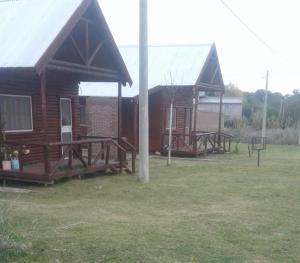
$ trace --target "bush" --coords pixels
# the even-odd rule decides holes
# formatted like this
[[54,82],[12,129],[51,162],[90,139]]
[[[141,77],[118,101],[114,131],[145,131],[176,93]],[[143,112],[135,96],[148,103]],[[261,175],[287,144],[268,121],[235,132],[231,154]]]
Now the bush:
[[[267,143],[269,144],[290,145],[298,145],[298,142],[299,132],[296,128],[292,128],[282,129],[279,128],[275,129],[268,129],[267,132]],[[250,127],[242,127],[244,128],[237,129],[230,131],[231,134],[235,136],[236,140],[237,140],[244,143],[248,143],[250,142],[252,137],[261,137],[261,132],[260,130],[256,130]]]

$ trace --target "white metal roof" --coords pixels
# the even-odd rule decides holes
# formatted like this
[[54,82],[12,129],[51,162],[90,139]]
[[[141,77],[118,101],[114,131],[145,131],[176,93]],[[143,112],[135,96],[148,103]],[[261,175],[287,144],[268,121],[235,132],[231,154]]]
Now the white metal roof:
[[16,0],[12,1],[0,2],[0,51],[0,67],[34,67],[35,65],[71,17],[82,2],[84,0]]
[[[201,44],[199,45],[172,45],[164,46],[160,45],[154,46],[149,46],[148,56],[149,64],[149,89],[159,86],[174,85],[194,85],[196,82],[201,72],[207,58],[212,47],[212,44]],[[133,81],[133,86],[131,87],[127,86],[123,88],[123,97],[133,97],[139,94],[139,50],[137,46],[125,46],[119,48],[126,65]],[[117,96],[117,84],[107,83],[80,83],[81,95],[90,96]]]
[[[212,97],[208,96],[206,97],[200,97],[199,99],[199,103],[202,104],[219,104],[220,102],[220,97]],[[242,98],[238,97],[230,97],[224,96],[223,99],[223,104],[242,104]]]

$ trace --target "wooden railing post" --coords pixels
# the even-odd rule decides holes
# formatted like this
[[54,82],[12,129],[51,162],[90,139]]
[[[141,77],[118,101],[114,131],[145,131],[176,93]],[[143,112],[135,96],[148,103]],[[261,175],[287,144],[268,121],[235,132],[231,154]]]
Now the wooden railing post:
[[23,171],[24,166],[23,163],[23,150],[21,146],[18,151],[19,151],[19,167],[21,174]]
[[68,151],[68,168],[71,169],[72,169],[73,157],[73,149],[72,145],[70,145]]
[[101,142],[101,152],[102,150],[101,159],[104,160],[105,159],[105,155],[104,144],[105,146],[104,142]]
[[214,133],[213,144],[213,149],[215,152],[216,144],[216,137],[217,133]]
[[205,135],[204,140],[204,156],[207,156],[207,135]]
[[92,143],[89,143],[88,146],[88,166],[91,166],[92,162]]
[[194,133],[192,136],[193,146],[194,155],[195,154],[197,154],[197,137]]
[[[44,162],[45,174],[48,176],[50,176],[50,171],[51,167],[49,159],[49,147],[48,145],[44,145],[43,147],[44,153]],[[50,178],[49,178],[50,180],[52,179]]]
[[119,163],[120,167],[119,168],[119,173],[120,175],[123,171],[123,151],[122,153],[121,149],[119,149],[120,155],[119,153],[120,158]]
[[107,167],[109,165],[110,155],[110,143],[107,143],[106,146],[106,150],[105,163]]
[[136,172],[135,165],[136,155],[135,151],[132,151],[132,173],[135,173]]

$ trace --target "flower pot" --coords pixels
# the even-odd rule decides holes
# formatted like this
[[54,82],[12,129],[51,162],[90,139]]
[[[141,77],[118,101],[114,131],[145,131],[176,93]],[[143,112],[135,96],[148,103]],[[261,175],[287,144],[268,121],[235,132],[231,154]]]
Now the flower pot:
[[6,171],[11,170],[11,162],[9,161],[2,161],[2,169]]
[[19,170],[20,168],[19,160],[18,159],[15,159],[11,160],[11,169],[14,170]]

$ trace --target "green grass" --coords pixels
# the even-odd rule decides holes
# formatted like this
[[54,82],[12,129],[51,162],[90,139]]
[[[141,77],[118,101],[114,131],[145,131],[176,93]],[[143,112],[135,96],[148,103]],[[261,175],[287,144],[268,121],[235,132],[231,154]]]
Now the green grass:
[[212,161],[175,161],[171,167],[166,167],[165,160],[151,160],[151,183],[146,185],[138,182],[134,176],[104,176],[82,180],[72,180],[48,188],[33,186],[29,187],[33,192],[25,194],[0,193],[0,262],[146,262],[300,262],[300,148],[288,146],[271,146],[262,156],[262,167],[258,170],[255,157],[249,159],[245,145],[241,145],[238,154],[207,156]]

